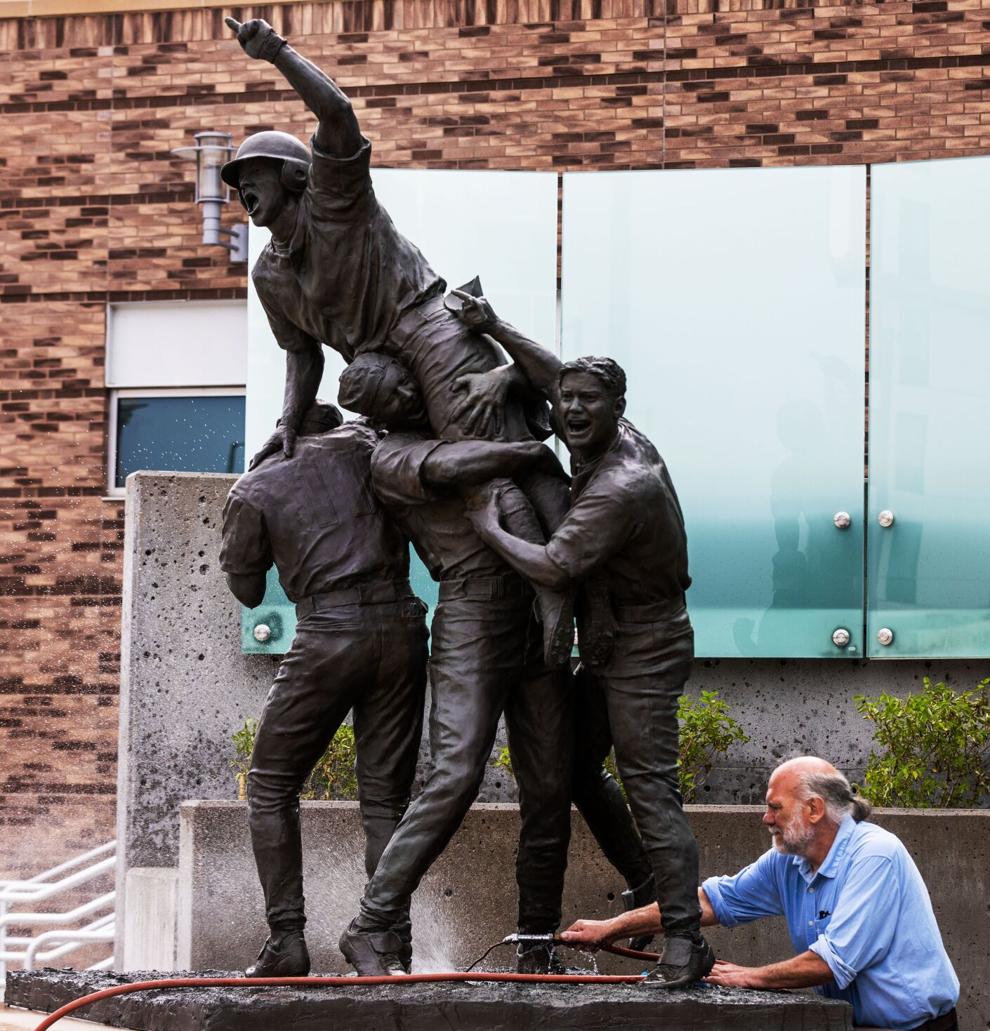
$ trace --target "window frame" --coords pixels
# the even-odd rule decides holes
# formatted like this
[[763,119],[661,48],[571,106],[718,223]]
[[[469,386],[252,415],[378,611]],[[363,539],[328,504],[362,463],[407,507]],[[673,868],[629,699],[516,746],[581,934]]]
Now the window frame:
[[230,385],[229,386],[143,387],[109,388],[107,446],[107,465],[106,469],[107,497],[114,498],[123,498],[126,494],[126,487],[117,487],[115,481],[115,472],[118,444],[118,414],[120,398],[188,397],[233,396],[246,397],[246,385]]

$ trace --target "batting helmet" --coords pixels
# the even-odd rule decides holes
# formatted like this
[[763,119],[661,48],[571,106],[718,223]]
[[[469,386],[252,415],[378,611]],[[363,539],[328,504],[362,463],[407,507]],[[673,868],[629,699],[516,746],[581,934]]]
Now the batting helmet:
[[280,162],[282,183],[285,187],[301,192],[306,186],[311,159],[309,149],[295,137],[285,132],[271,130],[260,132],[250,136],[240,145],[234,158],[221,167],[221,179],[235,190],[239,188],[240,168],[246,161],[255,158],[265,158]]

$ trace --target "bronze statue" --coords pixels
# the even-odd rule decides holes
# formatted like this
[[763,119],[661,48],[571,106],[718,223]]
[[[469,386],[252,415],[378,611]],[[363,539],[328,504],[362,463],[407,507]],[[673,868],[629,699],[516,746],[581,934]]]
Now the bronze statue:
[[[322,345],[333,347],[349,363],[365,351],[391,354],[410,369],[420,388],[427,417],[437,438],[524,441],[549,435],[544,402],[519,390],[519,380],[497,345],[470,332],[444,302],[445,284],[414,245],[401,235],[375,197],[370,174],[371,143],[362,135],[349,99],[327,75],[293,49],[268,23],[258,18],[242,24],[226,19],[250,57],[271,62],[280,71],[319,120],[309,148],[287,133],[268,131],[249,136],[220,174],[236,191],[254,224],[269,228],[273,237],[252,270],[252,279],[277,341],[286,352],[286,384],[280,425],[255,460],[278,449],[291,456],[300,418],[316,395],[324,368]],[[555,667],[568,662],[573,638],[571,595],[540,588],[538,594],[543,622],[546,661]],[[523,487],[546,532],[552,530],[567,501],[557,478],[534,475]]]
[[[366,838],[365,865],[369,878],[409,801],[421,738],[427,662],[426,606],[414,596],[408,582],[408,541],[386,516],[371,487],[371,458],[379,439],[373,430],[354,422],[343,425],[336,407],[316,402],[302,418],[293,457],[273,453],[235,482],[224,508],[221,565],[233,594],[249,608],[258,605],[264,596],[266,572],[274,562],[288,598],[297,604],[298,628],[268,696],[257,733],[248,780],[248,805],[252,845],[264,894],[270,935],[248,976],[304,976],[310,965],[303,934],[305,924],[299,808],[300,788],[349,712],[353,709],[360,811]],[[394,922],[406,954],[411,943],[407,908]]]
[[[442,441],[435,438],[423,419],[418,388],[410,373],[392,359],[366,353],[341,376],[341,402],[366,411],[391,429],[377,446],[372,462],[372,481],[378,495],[439,583],[439,603],[433,619],[430,666],[431,703],[429,729],[432,766],[424,787],[399,824],[364,892],[360,913],[340,939],[340,948],[359,974],[383,974],[400,970],[400,939],[393,929],[408,909],[410,895],[457,830],[480,787],[501,716],[504,711],[520,804],[521,825],[516,870],[519,891],[518,930],[539,935],[558,930],[570,830],[572,701],[570,671],[547,669],[540,646],[540,630],[532,615],[533,588],[478,538],[467,516],[463,494],[491,480],[501,484],[505,517],[519,534],[537,543],[545,539],[531,508],[509,478],[539,468],[563,481],[567,479],[553,452],[539,442]],[[516,965],[521,972],[538,973],[559,969],[547,944],[520,950]],[[354,373],[368,365],[380,370],[380,377]]]
[[[673,988],[686,985],[709,973],[715,956],[701,934],[696,885],[698,870],[697,846],[682,809],[677,773],[678,747],[677,701],[690,674],[694,635],[684,603],[690,582],[683,517],[668,470],[652,443],[625,419],[625,372],[610,358],[581,358],[565,364],[497,317],[487,301],[464,294],[461,317],[478,332],[488,334],[504,347],[533,385],[552,400],[557,426],[572,456],[572,508],[545,546],[509,534],[502,526],[496,488],[489,489],[487,502],[472,511],[472,519],[482,538],[525,578],[562,591],[590,581],[607,594],[611,619],[593,605],[589,628],[588,609],[578,602],[579,642],[590,632],[593,648],[578,675],[583,687],[577,708],[579,730],[575,761],[575,800],[582,810],[607,804],[608,781],[602,777],[602,764],[611,744],[639,832],[651,861],[666,941],[661,960],[652,976],[657,983]],[[608,622],[609,647],[602,646],[601,627]]]
[[[394,828],[408,797],[401,797],[407,741],[385,758],[389,802],[371,825],[373,794],[364,795],[369,880],[360,914],[340,939],[344,953],[363,974],[410,969],[409,897],[474,800],[504,707],[521,791],[520,929],[540,933],[557,928],[566,851],[570,791],[630,888],[628,903],[644,904],[655,891],[663,909],[666,947],[653,979],[673,988],[706,974],[714,958],[699,931],[696,845],[682,812],[677,785],[677,700],[689,673],[694,640],[683,599],[689,580],[683,519],[667,469],[650,442],[624,419],[625,374],[610,359],[584,359],[565,365],[494,316],[476,283],[445,298],[446,285],[378,205],[369,174],[371,149],[342,90],[263,21],[228,22],[248,56],[274,63],[319,120],[310,148],[285,133],[263,132],[248,138],[222,172],[255,222],[273,234],[251,274],[277,341],[286,352],[286,383],[281,422],[231,496],[243,502],[255,477],[282,478],[282,498],[298,492],[300,537],[332,522],[341,488],[365,503],[367,475],[441,584],[433,647],[432,775],[387,845],[377,830]],[[395,593],[356,595],[360,643],[347,624],[321,636],[306,625],[311,600],[354,593],[331,575],[316,589],[295,579],[288,539],[255,559],[275,560],[290,598],[298,599],[303,622],[266,708],[251,776],[252,833],[273,931],[254,972],[302,968],[305,953],[298,853],[298,787],[318,753],[312,727],[284,730],[281,697],[312,700],[324,650],[352,648],[342,667],[354,674],[372,661],[365,650],[386,631],[369,617],[414,621],[395,553],[375,572]],[[349,365],[341,381],[341,404],[393,429],[383,440],[371,426],[343,427],[319,438],[350,434],[365,466],[342,488],[328,455],[311,462],[304,420],[323,374],[323,344],[336,348]],[[577,752],[571,786],[568,675],[556,672],[571,656],[573,595],[580,588]],[[545,448],[547,399],[573,457],[573,498]],[[230,585],[247,604],[260,600],[258,573],[244,552],[244,566]],[[415,633],[408,642],[403,700],[422,689]],[[613,742],[642,843],[617,786],[601,766]],[[556,957],[546,948],[518,957],[521,970],[552,971]],[[529,616],[535,594],[543,625],[541,658]],[[321,735],[338,718],[336,689],[332,709],[317,709]],[[351,558],[370,557],[375,543],[353,541]],[[376,754],[369,724],[365,757]],[[301,653],[311,639],[312,671]],[[278,857],[280,835],[291,845]]]

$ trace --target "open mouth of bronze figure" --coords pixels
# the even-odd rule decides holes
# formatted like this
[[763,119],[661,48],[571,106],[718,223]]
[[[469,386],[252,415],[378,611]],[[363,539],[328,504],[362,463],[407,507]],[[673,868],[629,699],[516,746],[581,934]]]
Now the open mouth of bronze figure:
[[256,212],[260,204],[260,198],[253,190],[247,189],[241,191],[241,199],[250,217],[253,216]]

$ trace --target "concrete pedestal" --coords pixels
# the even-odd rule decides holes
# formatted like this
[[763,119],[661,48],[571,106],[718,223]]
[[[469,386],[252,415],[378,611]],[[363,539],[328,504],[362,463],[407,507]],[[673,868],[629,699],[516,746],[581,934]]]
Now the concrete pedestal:
[[[846,1004],[807,994],[745,991],[704,986],[678,991],[635,985],[564,985],[465,983],[384,986],[320,987],[304,990],[283,988],[193,989],[150,991],[103,1000],[84,1011],[92,1020],[143,1031],[266,1031],[279,1027],[305,1031],[345,1028],[349,1031],[435,1031],[438,1027],[458,1031],[578,1031],[648,1031],[675,1028],[682,1031],[847,1031],[851,1028],[851,1010]],[[44,971],[8,976],[7,996],[10,1003],[49,1012],[83,994],[152,975]]]

